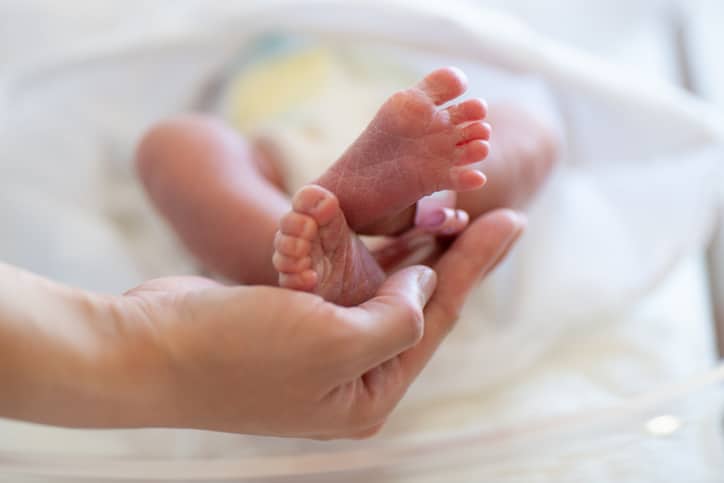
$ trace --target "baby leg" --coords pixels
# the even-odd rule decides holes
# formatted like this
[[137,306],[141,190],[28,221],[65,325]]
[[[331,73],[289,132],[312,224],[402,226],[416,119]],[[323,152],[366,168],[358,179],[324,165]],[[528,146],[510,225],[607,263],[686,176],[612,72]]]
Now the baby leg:
[[290,201],[278,186],[280,178],[275,169],[254,152],[235,131],[218,121],[203,116],[184,116],[159,123],[145,135],[138,149],[136,161],[139,175],[151,199],[160,213],[165,217],[189,250],[208,268],[230,279],[247,284],[276,284],[278,275],[272,264],[273,240],[280,219],[290,208]]
[[319,186],[307,186],[296,194],[292,204],[278,186],[280,179],[275,170],[252,151],[234,131],[215,120],[197,116],[185,116],[160,123],[147,133],[137,151],[137,169],[151,200],[195,256],[210,269],[235,281],[251,284],[278,284],[287,288],[314,291],[326,299],[342,305],[356,305],[370,298],[384,279],[384,273],[367,249],[349,228],[335,196]]

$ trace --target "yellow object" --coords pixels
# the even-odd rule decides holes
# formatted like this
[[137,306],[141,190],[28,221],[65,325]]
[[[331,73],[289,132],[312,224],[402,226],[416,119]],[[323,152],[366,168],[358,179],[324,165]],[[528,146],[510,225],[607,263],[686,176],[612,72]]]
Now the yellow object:
[[245,132],[259,123],[289,111],[303,102],[322,92],[331,70],[333,61],[331,53],[319,48],[314,48],[267,60],[252,66],[240,73],[231,83],[231,106],[230,117],[238,129]]

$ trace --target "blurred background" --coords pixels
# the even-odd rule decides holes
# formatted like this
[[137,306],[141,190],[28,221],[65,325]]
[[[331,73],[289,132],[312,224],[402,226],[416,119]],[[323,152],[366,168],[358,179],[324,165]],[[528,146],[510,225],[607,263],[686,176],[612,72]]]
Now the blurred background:
[[[724,17],[724,7],[718,0],[636,0],[632,1],[572,0],[471,0],[467,3],[496,8],[517,16],[535,30],[545,35],[651,75],[664,78],[718,102],[724,102],[720,86],[724,69],[717,60],[717,47],[722,41],[719,25]],[[62,54],[91,42],[106,42],[131,36],[147,34],[149,29],[159,33],[168,32],[230,13],[249,2],[207,2],[191,0],[120,1],[106,0],[92,1],[76,0],[60,3],[49,0],[3,0],[0,4],[1,59],[5,70],[10,66]]]
[[[579,49],[615,64],[636,76],[641,84],[648,78],[662,80],[690,92],[720,109],[724,106],[724,66],[720,61],[719,47],[724,44],[724,35],[720,27],[724,19],[724,4],[716,0],[586,0],[463,0],[468,4],[490,7],[513,16],[538,33],[573,49]],[[106,53],[124,49],[132,50],[150,42],[146,57],[151,58],[153,49],[184,36],[188,31],[241,14],[255,1],[207,2],[196,0],[114,1],[110,0],[57,2],[50,0],[0,0],[0,90],[5,86],[6,95],[17,100],[42,83],[41,75],[51,76],[77,67],[79,62],[99,60]],[[162,267],[125,274],[127,268],[119,267],[118,282],[110,284],[86,270],[81,278],[68,275],[60,266],[54,271],[50,254],[42,264],[36,250],[31,260],[23,254],[31,251],[28,246],[17,247],[7,238],[0,242],[0,253],[5,259],[82,286],[95,285],[96,289],[116,291],[143,278],[166,270]],[[109,140],[106,157],[130,156],[129,148]],[[72,244],[60,244],[65,247],[61,255],[83,265],[88,253],[75,253]],[[19,171],[10,160],[0,158],[0,170],[6,174]],[[85,183],[68,181],[69,190],[77,195],[87,189]],[[32,173],[31,178],[54,178],[63,172]],[[157,261],[151,257],[141,264],[152,268]],[[16,105],[2,113],[5,118],[19,109]],[[123,118],[124,112],[113,112],[112,116]],[[100,167],[93,165],[88,172],[97,172]],[[110,213],[117,219],[124,214]],[[71,110],[80,109],[76,106],[66,106]],[[84,224],[80,219],[78,229]]]
[[[235,20],[266,1],[143,0],[0,0],[0,259],[69,284],[101,292],[120,293],[149,277],[200,270],[147,203],[130,165],[137,137],[155,120],[199,104],[198,92],[227,60],[234,58],[236,45],[223,45],[221,31],[235,31]],[[700,199],[689,195],[694,204],[678,207],[686,219],[669,232],[652,230],[642,248],[602,238],[584,212],[563,212],[555,229],[590,247],[556,245],[557,238],[531,220],[531,239],[551,243],[524,242],[514,259],[478,297],[491,313],[460,327],[390,424],[389,440],[414,434],[419,428],[468,429],[483,420],[488,424],[548,421],[544,417],[618,404],[669,383],[718,380],[696,378],[716,366],[716,320],[724,321],[724,239],[715,207],[694,205]],[[584,78],[592,57],[591,84],[612,80],[598,99],[580,101],[580,112],[567,106],[572,133],[594,128],[599,112],[601,125],[657,121],[658,111],[640,113],[615,106],[644,96],[649,85],[671,103],[664,111],[690,125],[692,134],[662,131],[647,134],[647,143],[682,146],[683,162],[693,162],[714,143],[693,119],[701,111],[703,125],[719,126],[717,116],[724,115],[724,65],[720,59],[724,38],[724,3],[720,0],[468,0],[460,3],[507,15],[556,45],[556,52],[569,53],[570,70]],[[621,468],[662,465],[657,476],[705,475],[702,453],[720,455],[721,443],[711,433],[722,426],[717,397],[689,404],[674,419],[654,420],[689,432],[663,441],[642,430],[652,413],[615,425],[606,451],[616,448],[613,470],[597,460],[591,473],[571,471],[578,479],[607,474],[614,481],[658,481]],[[82,454],[140,454],[178,457],[239,455],[242,442],[229,436],[200,437],[195,433],[139,433],[114,435],[53,430],[0,421],[0,466],[10,450],[56,454],[75,446]],[[644,231],[648,193],[642,187],[638,216],[631,195],[616,207],[616,190],[596,186],[596,179],[610,180],[594,171],[558,180],[559,197],[549,196],[537,211],[599,201]],[[635,256],[615,264],[604,257],[615,250],[654,259],[658,248],[676,237],[685,240],[690,234],[691,245],[670,244],[682,250],[661,279],[642,295],[634,289],[641,281],[627,276],[638,269]],[[671,201],[649,217],[663,227],[683,191],[697,192],[683,164],[663,162],[651,169],[666,179],[658,187]],[[456,379],[494,374],[509,384],[455,387]],[[575,260],[565,270],[544,264],[551,252]],[[618,151],[638,152],[627,136],[598,139],[592,143],[629,144]],[[596,279],[596,271],[612,266],[625,276]],[[510,367],[518,353],[532,354],[515,374]],[[552,86],[559,100],[581,85]],[[557,301],[566,297],[575,299],[579,289],[583,295],[575,310]],[[268,450],[265,441],[245,446],[251,456]],[[689,450],[672,471],[664,462]],[[594,460],[602,452],[597,449],[573,457]],[[636,293],[636,303],[626,307],[622,294]],[[590,442],[601,436],[582,431],[575,436]],[[702,233],[686,232],[701,217]],[[660,161],[668,153],[657,153],[641,165]],[[514,310],[506,307],[499,294],[509,295]],[[703,440],[718,442],[694,454]],[[522,265],[539,272],[538,279],[523,271]],[[645,456],[632,465],[634,449]],[[634,400],[642,407],[657,397]],[[549,440],[525,453],[530,458]],[[681,172],[680,185],[668,182]],[[522,453],[513,451],[512,468]],[[626,85],[636,93],[626,100]],[[622,176],[613,174],[613,188]],[[411,0],[407,4],[438,4]],[[300,446],[284,447],[293,454]],[[508,51],[498,53],[504,63]],[[597,77],[603,71],[616,75]]]

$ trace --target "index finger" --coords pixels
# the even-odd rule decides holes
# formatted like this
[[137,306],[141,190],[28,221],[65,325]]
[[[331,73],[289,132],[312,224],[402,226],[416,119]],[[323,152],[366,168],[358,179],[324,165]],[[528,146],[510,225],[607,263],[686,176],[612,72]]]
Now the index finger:
[[519,237],[525,225],[525,217],[511,210],[497,210],[483,216],[469,226],[448,250],[434,267],[438,276],[437,290],[427,305],[424,312],[425,317],[424,336],[414,347],[399,356],[405,379],[411,382],[422,370],[454,325],[470,292],[484,276],[494,269],[507,253]]

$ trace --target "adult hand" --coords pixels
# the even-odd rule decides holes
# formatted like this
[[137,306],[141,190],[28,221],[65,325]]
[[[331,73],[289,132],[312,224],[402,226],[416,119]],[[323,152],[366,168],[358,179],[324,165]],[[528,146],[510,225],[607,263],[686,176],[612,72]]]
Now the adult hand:
[[[25,324],[10,324],[12,331],[0,331],[4,369],[5,386],[14,389],[11,396],[0,398],[0,415],[59,425],[82,427],[182,427],[255,434],[317,438],[363,437],[376,433],[453,325],[469,290],[503,257],[523,229],[520,216],[503,210],[485,215],[472,224],[434,264],[435,272],[419,265],[392,274],[374,298],[358,307],[344,308],[328,303],[315,295],[269,287],[227,287],[196,277],[159,279],[145,284],[120,297],[75,296],[75,310],[65,310],[65,290],[51,289],[57,302],[50,325],[35,317],[29,333]],[[35,289],[27,292],[37,299],[39,284],[33,281]]]
[[358,307],[344,308],[328,303],[315,295],[266,287],[214,287],[198,279],[166,279],[135,289],[124,302],[138,305],[136,310],[153,343],[144,351],[157,361],[138,366],[139,373],[155,375],[157,387],[165,387],[154,411],[143,424],[199,428],[257,434],[319,438],[360,437],[375,434],[453,325],[469,290],[498,263],[519,235],[524,224],[519,216],[509,211],[498,211],[482,217],[467,229],[434,265],[435,271],[417,265],[392,274],[373,299]]

